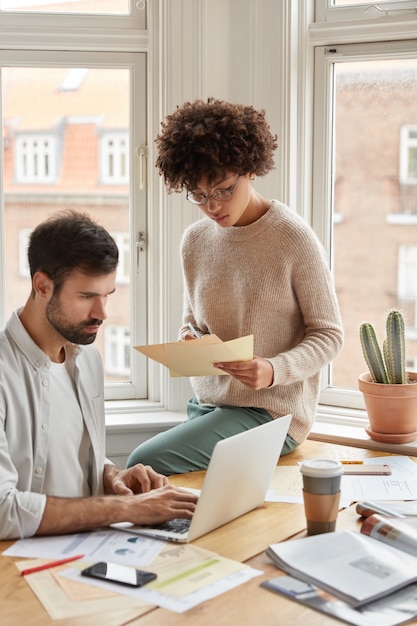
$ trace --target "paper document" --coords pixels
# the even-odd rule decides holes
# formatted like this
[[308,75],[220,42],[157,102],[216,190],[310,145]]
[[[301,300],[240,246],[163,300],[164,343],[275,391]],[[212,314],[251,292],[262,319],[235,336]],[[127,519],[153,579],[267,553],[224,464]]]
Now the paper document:
[[224,342],[215,335],[205,335],[198,339],[178,342],[140,346],[135,346],[136,350],[167,367],[172,377],[208,376],[229,375],[225,372],[214,367],[213,363],[221,362],[244,361],[253,359],[253,335],[247,336]]
[[[383,500],[417,500],[417,464],[408,457],[404,456],[386,456],[365,459],[365,464],[377,464],[386,463],[392,468],[392,475],[374,475],[342,476],[341,487],[341,507],[353,501],[368,500],[376,501]],[[303,503],[302,492],[302,478],[299,466],[278,466],[275,469],[265,501],[271,501]]]
[[261,574],[262,572],[239,562],[231,560],[209,551],[191,544],[173,545],[165,541],[165,545],[158,557],[150,564],[149,569],[157,574],[156,580],[140,588],[119,585],[94,579],[86,579],[81,576],[78,565],[63,572],[62,576],[67,576],[71,580],[108,589],[127,596],[180,613],[184,612],[203,602],[238,586]]
[[[91,623],[91,616],[95,616],[95,623],[100,623],[101,615],[107,614],[106,624],[108,622],[108,612],[114,612],[114,618],[111,622],[112,626],[121,626],[134,620],[156,606],[138,598],[129,598],[105,589],[100,589],[64,578],[60,573],[65,566],[61,567],[38,572],[25,578],[26,582],[38,598],[49,615],[53,620],[77,618],[85,617],[85,623]],[[25,569],[28,565],[28,561],[17,563],[19,570]],[[31,565],[39,564],[39,561],[31,562]]]
[[9,556],[36,558],[57,559],[69,557],[79,553],[85,554],[85,560],[92,561],[109,561],[123,565],[129,565],[139,567],[147,567],[160,552],[166,543],[156,539],[125,533],[127,531],[102,529],[95,531],[65,535],[42,537],[32,537],[18,540],[7,549],[3,554]]
[[[135,599],[141,603],[128,603],[127,608],[136,612],[134,616],[140,615],[142,608],[156,605],[181,613],[207,600],[215,597],[260,575],[261,571],[191,544],[174,544],[118,530],[103,529],[95,531],[58,536],[34,537],[18,540],[2,554],[13,556],[56,559],[83,552],[86,558],[52,570],[44,570],[28,576],[27,580],[50,614],[64,616],[66,612],[84,610],[79,605],[73,606],[68,600],[62,613],[60,607],[64,607],[62,593],[58,596],[54,584],[54,576],[59,579],[64,578],[79,585],[92,586]],[[101,560],[148,569],[158,574],[154,585],[149,584],[139,589],[81,577],[80,570],[90,564]],[[41,586],[33,587],[40,580],[49,583],[47,589]],[[121,623],[128,623],[133,617],[129,614]],[[60,605],[53,601],[55,597],[59,597]]]

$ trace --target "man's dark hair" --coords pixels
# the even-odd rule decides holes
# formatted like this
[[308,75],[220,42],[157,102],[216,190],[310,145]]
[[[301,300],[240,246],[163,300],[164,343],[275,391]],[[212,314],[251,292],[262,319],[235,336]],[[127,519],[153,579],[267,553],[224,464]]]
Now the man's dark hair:
[[274,167],[273,153],[277,146],[277,137],[271,133],[263,110],[258,111],[252,106],[246,106],[209,98],[206,102],[199,100],[188,102],[180,107],[161,124],[162,129],[156,140],[158,155],[156,163],[169,192],[196,189],[199,181],[205,176],[210,184],[222,179],[225,173],[265,175]]
[[45,272],[54,283],[54,292],[58,292],[67,276],[74,270],[91,275],[102,275],[111,273],[117,268],[118,260],[118,249],[114,240],[106,230],[85,214],[70,210],[55,214],[36,227],[30,235],[28,250],[28,258],[31,276],[38,271]]

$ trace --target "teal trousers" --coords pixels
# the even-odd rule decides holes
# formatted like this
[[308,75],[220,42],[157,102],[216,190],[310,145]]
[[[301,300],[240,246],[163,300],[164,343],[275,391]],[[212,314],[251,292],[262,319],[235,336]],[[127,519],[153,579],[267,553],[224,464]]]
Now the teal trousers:
[[[214,446],[218,441],[268,422],[273,419],[265,409],[246,407],[225,406],[211,407],[198,404],[193,397],[187,404],[187,420],[183,423],[151,438],[138,446],[130,455],[127,464],[127,468],[139,463],[152,466],[154,470],[165,475],[177,474],[206,469],[208,465]],[[298,444],[288,434],[281,455],[288,454],[296,448]]]

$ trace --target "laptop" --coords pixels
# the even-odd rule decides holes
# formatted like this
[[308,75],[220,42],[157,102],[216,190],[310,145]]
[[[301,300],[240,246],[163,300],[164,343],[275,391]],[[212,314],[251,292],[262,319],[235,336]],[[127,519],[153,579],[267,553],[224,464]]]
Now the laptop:
[[183,543],[187,543],[225,524],[263,504],[276,465],[279,459],[292,418],[290,414],[217,442],[207,469],[203,486],[193,516],[191,520],[178,519],[152,526],[139,526],[131,524],[114,524],[113,526],[131,533],[150,536],[156,538]]

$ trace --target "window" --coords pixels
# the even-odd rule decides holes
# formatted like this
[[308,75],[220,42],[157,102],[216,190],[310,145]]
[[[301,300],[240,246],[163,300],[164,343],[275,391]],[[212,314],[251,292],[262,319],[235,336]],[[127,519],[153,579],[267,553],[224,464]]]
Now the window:
[[105,373],[117,376],[124,376],[129,374],[131,358],[130,332],[127,328],[119,326],[106,326],[105,331],[105,342],[104,351],[105,357],[104,361]]
[[129,7],[129,0],[103,0],[99,3],[88,0],[0,0],[0,10],[5,11],[33,12],[44,11],[69,14],[73,13],[108,14],[127,14]]
[[119,253],[119,260],[116,277],[116,284],[120,285],[129,283],[130,279],[130,263],[131,259],[130,246],[130,240],[129,233],[110,232],[118,247]]
[[[400,18],[415,15],[416,7],[414,0],[382,0],[378,2],[372,2],[361,0],[316,0],[316,21],[339,21],[342,23],[353,19],[357,19],[362,21],[369,20],[377,20],[381,18]],[[354,28],[357,34],[362,28],[362,24],[357,23]],[[402,28],[397,23],[397,31]],[[380,24],[378,24],[376,29],[380,30]],[[374,28],[371,24],[370,29]]]
[[413,125],[406,125],[401,128],[400,143],[400,182],[403,184],[413,185],[417,186],[417,124]]
[[[28,237],[33,228],[52,213],[69,208],[86,212],[104,226],[114,237],[119,248],[120,260],[116,280],[116,293],[109,299],[106,311],[108,317],[95,342],[103,357],[107,399],[118,400],[148,399],[149,395],[146,362],[132,346],[147,343],[147,251],[145,246],[147,227],[147,169],[143,160],[137,168],[130,152],[136,146],[147,146],[147,118],[146,45],[139,51],[131,52],[133,35],[123,33],[126,26],[143,25],[144,7],[138,2],[130,16],[127,1],[88,0],[74,2],[21,0],[10,3],[0,0],[0,31],[8,36],[15,31],[14,43],[0,51],[0,89],[3,141],[0,163],[2,170],[1,221],[4,225],[0,245],[1,261],[0,300],[0,325],[4,325],[12,311],[23,305],[29,293],[30,281],[26,257]],[[83,7],[91,14],[98,13],[97,22],[102,25],[105,13],[114,28],[95,30],[95,22],[77,14]],[[26,32],[42,33],[38,44],[32,42],[33,49],[27,49],[27,36],[20,34]],[[74,28],[73,39],[69,41],[67,35],[68,19]],[[117,10],[118,14],[126,13],[126,20],[110,14],[110,6]],[[70,8],[75,9],[72,17],[59,15]],[[120,40],[114,43],[116,29],[120,28]],[[142,233],[142,245],[137,247],[138,233]],[[47,6],[55,15],[44,15]],[[88,24],[89,38],[82,39]],[[55,49],[53,55],[47,51],[48,45]],[[65,37],[65,46],[56,42]]]
[[[408,338],[417,339],[417,245],[401,245],[399,249],[398,262],[398,305],[405,314],[405,319],[407,326],[407,334]],[[417,349],[414,354],[407,355],[412,361],[417,361]]]
[[51,183],[55,181],[56,176],[55,172],[58,164],[58,159],[55,148],[55,141],[53,137],[39,134],[34,136],[26,135],[16,137],[15,157],[16,169],[15,175],[17,183]]
[[19,275],[24,278],[30,278],[30,272],[27,255],[27,251],[30,234],[32,230],[25,228],[19,230],[18,236],[19,264]]
[[[341,2],[331,3],[318,1],[316,14],[324,21],[311,24],[311,40],[314,48],[315,84],[313,170],[313,224],[329,252],[345,330],[345,346],[323,377],[322,404],[349,408],[364,408],[362,398],[357,389],[357,376],[367,368],[361,352],[358,334],[360,323],[367,320],[375,324],[378,335],[383,338],[386,309],[400,307],[405,314],[408,331],[406,351],[410,362],[417,359],[417,344],[415,340],[416,258],[417,222],[414,217],[417,207],[417,197],[409,188],[416,166],[417,41],[407,41],[405,34],[417,26],[416,2],[378,3],[385,11],[367,10],[368,4],[356,2],[354,7]],[[384,41],[383,29],[395,34],[390,42]],[[400,7],[406,11],[403,23],[397,11]],[[349,21],[355,13],[357,22]],[[376,30],[380,13],[382,20]]]
[[129,165],[129,154],[128,135],[125,133],[105,133],[101,139],[100,153],[101,165],[101,182],[104,184],[120,184],[127,183],[128,179]]

